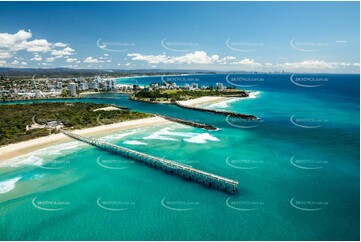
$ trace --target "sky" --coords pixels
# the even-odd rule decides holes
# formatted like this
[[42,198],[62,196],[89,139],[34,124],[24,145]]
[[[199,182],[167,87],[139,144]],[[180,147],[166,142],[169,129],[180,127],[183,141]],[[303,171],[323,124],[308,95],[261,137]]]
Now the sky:
[[273,71],[331,73],[359,73],[360,65],[360,2],[0,2],[0,67],[9,67],[24,68],[28,67],[45,68],[65,67],[72,68],[129,69],[174,69],[228,71]]

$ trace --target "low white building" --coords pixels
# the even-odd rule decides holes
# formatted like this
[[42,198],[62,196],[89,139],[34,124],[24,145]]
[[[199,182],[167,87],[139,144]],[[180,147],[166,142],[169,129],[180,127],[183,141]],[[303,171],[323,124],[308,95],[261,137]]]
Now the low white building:
[[185,84],[183,87],[183,89],[188,90],[190,89],[190,85],[189,84]]

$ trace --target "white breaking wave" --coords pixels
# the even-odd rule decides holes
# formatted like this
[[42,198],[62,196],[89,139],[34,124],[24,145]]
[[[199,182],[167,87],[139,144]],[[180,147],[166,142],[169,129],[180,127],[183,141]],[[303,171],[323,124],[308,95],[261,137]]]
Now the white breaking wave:
[[233,99],[226,100],[216,103],[209,105],[209,108],[228,108],[229,106],[228,104],[238,101],[242,100],[240,99],[242,98],[231,98]]
[[132,140],[130,141],[126,141],[122,142],[125,144],[134,145],[147,145],[147,143],[141,142],[136,140]]
[[2,162],[2,167],[16,167],[33,165],[36,166],[40,166],[47,162],[46,161],[54,159],[56,157],[64,155],[71,153],[85,145],[87,145],[83,143],[78,141],[72,141],[74,142],[69,142],[44,148],[38,150],[25,155],[19,156]]
[[2,181],[0,183],[0,194],[6,193],[14,189],[15,188],[15,184],[23,177],[20,176],[18,177],[16,177],[8,180]]
[[207,107],[212,108],[222,108],[222,109],[230,107],[229,106],[229,104],[235,102],[247,99],[253,99],[258,97],[256,96],[260,94],[259,90],[254,92],[250,92],[248,97],[242,98],[234,98],[227,100],[222,101],[217,103],[212,104]]
[[67,153],[62,151],[72,150],[72,151],[81,147],[81,146],[85,146],[85,144],[79,141],[72,141],[74,142],[69,142],[53,146],[52,146],[33,152],[37,155],[44,155],[42,154],[49,155],[61,155]]
[[219,139],[213,136],[208,133],[202,133],[202,134],[190,132],[174,132],[172,128],[164,128],[160,130],[155,132],[148,136],[143,138],[144,139],[149,139],[168,140],[175,141],[179,140],[172,137],[168,137],[170,136],[183,137],[183,140],[190,143],[199,143],[197,144],[205,143],[208,141],[219,141]]
[[149,139],[166,140],[175,141],[179,140],[168,136],[185,137],[190,137],[194,136],[194,133],[188,132],[172,132],[173,128],[167,127],[155,132],[148,136],[143,138],[144,139]]
[[119,140],[124,137],[138,133],[137,132],[136,130],[132,130],[132,131],[122,133],[114,134],[106,136],[100,138],[99,140],[105,141],[114,140]]
[[251,92],[247,98],[256,98],[258,94],[259,96],[260,92],[261,91],[257,91],[255,92]]
[[184,141],[191,143],[195,143],[200,144],[207,143],[207,141],[220,141],[219,139],[213,136],[208,133],[202,133],[190,138],[184,138]]

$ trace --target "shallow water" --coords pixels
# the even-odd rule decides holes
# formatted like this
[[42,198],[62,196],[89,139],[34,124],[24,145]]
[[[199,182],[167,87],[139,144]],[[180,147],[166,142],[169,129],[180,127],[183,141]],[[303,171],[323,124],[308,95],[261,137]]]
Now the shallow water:
[[[156,125],[150,127],[119,131],[98,138],[156,156],[163,157],[239,181],[239,191],[235,196],[203,186],[106,152],[82,143],[75,141],[39,150],[6,163],[0,170],[0,225],[0,238],[4,240],[359,240],[359,75],[327,75],[328,81],[325,85],[315,88],[305,88],[292,84],[289,75],[259,75],[265,81],[249,89],[257,91],[256,97],[202,106],[212,108],[252,114],[263,119],[258,122],[248,122],[217,115],[182,109],[173,105],[157,105],[129,101],[126,95],[113,94],[93,95],[79,101],[105,103],[112,103],[140,111],[163,114],[170,116],[208,123],[217,127],[220,131],[207,131],[178,124]],[[198,78],[201,85],[224,81],[225,75],[189,76],[189,82]],[[160,81],[160,77],[138,79],[142,84]],[[49,100],[55,103],[60,100]]]

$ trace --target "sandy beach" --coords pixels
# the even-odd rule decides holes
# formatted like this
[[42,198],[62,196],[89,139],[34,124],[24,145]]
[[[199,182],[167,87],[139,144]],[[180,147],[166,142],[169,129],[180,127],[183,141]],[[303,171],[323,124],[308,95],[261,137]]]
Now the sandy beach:
[[202,97],[185,101],[179,101],[177,102],[183,105],[194,107],[201,104],[210,104],[219,102],[227,100],[234,99],[234,97],[230,97],[212,96],[205,96],[203,97]]
[[[66,142],[72,141],[72,139],[61,133],[55,134],[18,143],[11,144],[4,146],[0,147],[0,162],[6,160],[29,153],[42,148]],[[93,136],[98,135],[110,133],[112,132],[126,129],[143,127],[158,124],[165,124],[171,122],[160,117],[152,117],[148,118],[128,121],[112,124],[99,126],[95,127],[71,131],[77,134]]]

